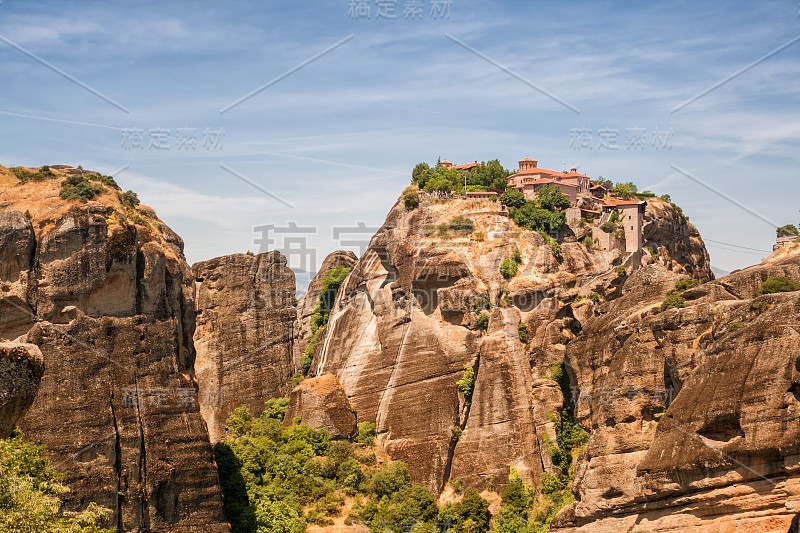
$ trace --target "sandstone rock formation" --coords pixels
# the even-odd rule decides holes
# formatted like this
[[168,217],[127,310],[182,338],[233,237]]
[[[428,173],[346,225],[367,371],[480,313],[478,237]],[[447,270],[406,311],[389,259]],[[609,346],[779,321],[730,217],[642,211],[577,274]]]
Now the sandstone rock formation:
[[297,301],[297,319],[295,327],[294,354],[294,368],[300,368],[301,359],[306,350],[309,340],[312,335],[310,323],[310,319],[318,302],[325,274],[333,268],[342,266],[352,268],[358,259],[352,251],[339,251],[331,252],[324,260],[319,270],[310,283],[306,294]]
[[193,265],[197,319],[194,341],[197,354],[195,368],[201,401],[200,410],[208,425],[211,441],[216,442],[226,437],[225,421],[235,408],[244,405],[256,414],[263,411],[265,402],[272,398],[286,395],[289,379],[299,366],[292,361],[296,301],[294,273],[286,266],[286,258],[277,251],[253,256],[240,254],[216,258]]
[[683,214],[678,212],[668,203],[656,197],[647,198],[647,206],[644,219],[643,232],[644,245],[648,250],[657,252],[659,256],[658,262],[664,265],[667,269],[677,273],[694,277],[702,282],[710,281],[714,277],[710,270],[710,261],[708,253],[698,231]]
[[291,391],[288,408],[284,420],[284,426],[290,426],[298,416],[301,422],[317,430],[323,429],[327,431],[335,438],[349,438],[354,437],[357,431],[357,422],[355,412],[338,380],[331,373],[305,380]]
[[773,259],[685,292],[686,308],[659,311],[665,292],[674,286],[676,275],[654,265],[636,272],[624,284],[620,298],[601,305],[583,325],[581,334],[567,346],[567,360],[580,394],[576,416],[592,435],[575,468],[574,492],[578,501],[557,515],[553,530],[569,532],[654,531],[702,531],[785,532],[800,504],[800,292],[758,295],[762,281],[780,274],[800,281],[800,254],[777,259]]
[[35,345],[29,344],[6,342],[0,342],[0,439],[9,436],[17,422],[26,412],[35,398],[44,370],[44,359],[39,349]]
[[0,337],[13,338],[38,345],[46,365],[39,392],[26,416],[18,423],[27,437],[46,446],[46,456],[66,474],[64,481],[73,491],[65,496],[67,509],[83,509],[91,500],[114,510],[111,526],[122,532],[166,531],[179,532],[228,532],[207,431],[197,406],[197,387],[193,377],[194,351],[193,345],[194,315],[191,272],[183,257],[181,240],[146,207],[123,206],[114,189],[107,185],[102,194],[86,204],[59,199],[59,187],[63,174],[54,177],[1,189],[0,200],[7,211],[0,213],[0,309]]
[[[562,399],[559,387],[547,377],[549,365],[563,359],[566,344],[580,331],[581,321],[592,315],[592,304],[572,308],[573,299],[596,291],[603,300],[617,297],[622,281],[614,272],[621,259],[619,253],[590,250],[578,242],[564,242],[559,259],[555,257],[541,235],[518,228],[495,201],[453,200],[445,202],[427,201],[410,213],[398,202],[340,290],[329,323],[322,331],[311,372],[331,372],[339,378],[361,421],[376,422],[379,442],[391,457],[408,462],[413,479],[437,494],[448,479],[461,478],[467,487],[485,488],[489,483],[501,488],[506,482],[511,464],[530,482],[537,482],[542,471],[554,469],[545,445],[545,435],[556,438],[550,414],[560,412]],[[435,229],[457,215],[465,215],[475,223],[475,233],[440,235]],[[517,247],[522,254],[519,275],[505,281],[498,267]],[[472,397],[465,396],[456,385],[467,367],[477,375]],[[478,326],[479,313],[490,315],[488,331],[482,332]],[[527,338],[521,340],[518,328],[521,323],[527,327]],[[701,265],[697,268],[710,278],[710,271]],[[692,255],[675,261],[690,261]]]

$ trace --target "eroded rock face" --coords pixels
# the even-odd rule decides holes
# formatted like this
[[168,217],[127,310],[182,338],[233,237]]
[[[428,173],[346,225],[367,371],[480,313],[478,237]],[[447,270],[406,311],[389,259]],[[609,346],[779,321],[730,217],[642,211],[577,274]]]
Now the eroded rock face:
[[[38,395],[19,425],[28,438],[46,446],[45,455],[66,474],[64,481],[73,491],[64,496],[67,509],[83,509],[91,500],[114,510],[111,526],[122,532],[166,531],[181,532],[228,531],[207,431],[197,406],[197,387],[193,379],[194,350],[192,342],[194,319],[191,272],[176,241],[158,219],[150,217],[146,225],[124,222],[113,191],[100,198],[104,203],[53,206],[46,218],[33,217],[37,237],[21,212],[0,212],[0,248],[2,252],[0,337],[20,339],[40,347],[45,366]],[[27,185],[33,190],[55,188],[55,196],[48,190],[41,195],[57,199],[57,180]],[[15,202],[14,208],[42,211],[36,202]],[[9,250],[20,251],[9,258]]]
[[310,324],[310,319],[319,300],[324,277],[327,272],[336,267],[345,267],[352,268],[358,259],[352,251],[335,251],[326,257],[317,273],[310,283],[306,294],[297,301],[297,318],[295,330],[294,351],[294,368],[300,368],[302,357],[306,350],[309,340],[312,335]]
[[[462,478],[466,487],[485,488],[491,483],[500,490],[508,481],[509,466],[515,466],[527,481],[538,484],[542,471],[555,471],[545,446],[545,436],[556,439],[550,415],[561,411],[563,398],[557,385],[549,377],[549,365],[561,361],[568,343],[592,313],[591,302],[573,312],[572,301],[597,290],[600,301],[618,296],[622,282],[615,273],[620,253],[591,250],[576,241],[562,244],[561,258],[556,258],[540,234],[519,229],[496,203],[454,200],[445,203],[425,202],[409,213],[398,202],[339,291],[328,325],[322,330],[312,370],[318,374],[329,372],[338,377],[360,420],[376,423],[379,441],[391,458],[407,461],[413,480],[437,494],[449,479]],[[476,224],[472,235],[442,235],[428,229],[448,222],[454,215],[465,215]],[[518,247],[522,258],[518,274],[510,280],[504,279],[498,268]],[[477,379],[470,398],[460,391],[456,384],[465,374],[465,367],[472,369]],[[491,317],[485,333],[478,326],[480,312]],[[520,323],[527,327],[526,338],[520,338]]]
[[277,251],[253,256],[240,254],[216,258],[193,265],[197,319],[194,341],[197,354],[195,368],[201,401],[201,412],[208,425],[211,442],[222,440],[226,437],[225,421],[235,408],[246,405],[255,415],[263,411],[265,402],[272,398],[286,395],[289,380],[298,365],[293,364],[293,343],[296,302],[294,273],[287,267],[285,257]]
[[291,391],[288,408],[284,420],[285,427],[293,424],[295,419],[299,418],[302,423],[318,430],[323,429],[327,431],[335,438],[353,438],[357,432],[357,422],[355,412],[352,405],[336,377],[331,374],[324,375],[305,380]]
[[785,274],[799,281],[800,256],[796,255],[777,262],[769,261],[685,292],[686,308],[660,312],[659,307],[666,291],[674,286],[675,274],[652,265],[635,273],[624,285],[620,298],[600,306],[596,314],[585,322],[582,333],[567,346],[567,360],[580,394],[576,416],[592,436],[575,466],[576,503],[561,512],[554,522],[557,531],[704,531],[786,531],[800,504],[800,292],[758,296],[758,289],[766,278]]
[[699,232],[687,219],[682,213],[678,213],[670,204],[655,197],[647,199],[643,228],[644,247],[657,251],[660,257],[658,261],[668,269],[676,273],[694,277],[702,282],[711,281],[714,277],[710,269],[710,259]]
[[35,398],[44,370],[44,359],[38,347],[32,344],[28,344],[8,342],[0,342],[0,439],[9,436],[17,422],[26,412]]

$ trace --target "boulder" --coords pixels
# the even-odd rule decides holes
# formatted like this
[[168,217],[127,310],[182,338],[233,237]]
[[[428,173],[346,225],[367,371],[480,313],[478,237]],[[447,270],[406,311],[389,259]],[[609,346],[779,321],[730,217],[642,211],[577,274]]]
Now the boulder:
[[357,432],[357,420],[355,412],[342,387],[337,378],[331,374],[323,375],[305,380],[292,390],[289,397],[289,405],[283,422],[285,426],[290,426],[298,417],[303,424],[318,430],[326,430],[335,438],[353,438]]
[[18,420],[23,416],[33,402],[38,390],[44,370],[44,359],[38,347],[32,344],[8,342],[0,342],[0,438],[5,438],[11,433]]

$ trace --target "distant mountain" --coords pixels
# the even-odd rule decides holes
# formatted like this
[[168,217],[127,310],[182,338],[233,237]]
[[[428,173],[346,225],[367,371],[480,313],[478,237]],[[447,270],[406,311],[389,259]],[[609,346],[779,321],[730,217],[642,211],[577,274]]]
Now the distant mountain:
[[726,276],[730,274],[730,272],[715,267],[715,266],[711,265],[710,267],[712,271],[714,274],[715,278],[718,278]]

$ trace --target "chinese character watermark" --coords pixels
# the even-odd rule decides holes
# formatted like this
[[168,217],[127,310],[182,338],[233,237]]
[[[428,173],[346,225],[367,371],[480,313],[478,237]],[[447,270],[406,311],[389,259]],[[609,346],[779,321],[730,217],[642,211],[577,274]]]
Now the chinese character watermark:
[[[596,131],[596,138],[594,130],[586,128],[573,128],[570,133],[570,147],[574,150],[621,150],[620,134],[624,135],[624,148],[629,151],[646,150],[648,137],[646,128],[634,127],[636,128],[625,128],[623,132],[618,128],[601,128]],[[656,150],[671,150],[672,146],[673,129],[661,129],[656,127],[652,132],[650,147]]]
[[[399,20],[398,0],[348,0],[348,17],[354,20],[361,19],[370,19],[379,20]],[[421,20],[425,17],[426,5],[425,0],[405,0],[402,4],[402,20]],[[430,0],[428,14],[429,18],[435,20],[449,20],[453,0]]]
[[[136,385],[122,388],[122,406],[126,408],[143,407],[168,407],[175,406],[185,408],[190,408],[198,405],[198,394],[196,389],[192,387],[181,387],[172,389],[158,387],[139,389]],[[206,391],[202,399],[202,405],[206,407],[217,407],[222,406],[224,397],[223,390],[217,391]]]
[[317,250],[308,246],[309,238],[318,234],[318,228],[314,226],[304,227],[298,226],[296,222],[288,222],[286,227],[279,227],[274,224],[256,226],[252,229],[255,235],[254,244],[257,248],[259,253],[265,253],[271,250],[277,250],[285,256],[290,267],[294,269],[298,268],[307,271],[312,272],[317,269]]
[[[175,147],[178,151],[198,150],[198,134],[196,128],[177,128],[174,137],[168,129],[158,127],[146,130],[138,128],[126,128],[122,130],[122,137],[121,148],[125,150],[145,150],[143,149],[166,151]],[[203,133],[202,147],[208,150],[222,150],[225,133],[224,128],[212,129],[207,127]]]

